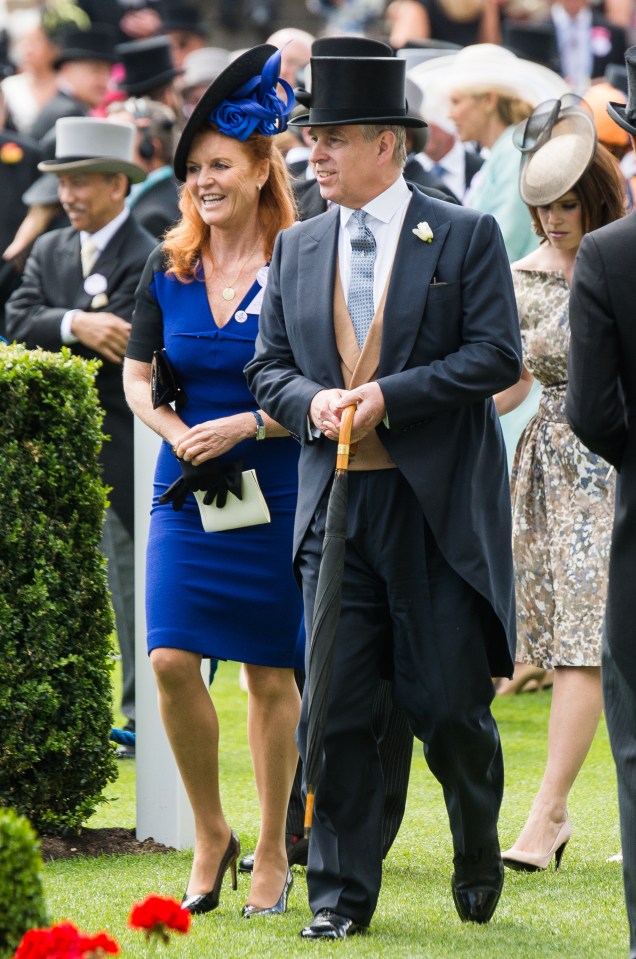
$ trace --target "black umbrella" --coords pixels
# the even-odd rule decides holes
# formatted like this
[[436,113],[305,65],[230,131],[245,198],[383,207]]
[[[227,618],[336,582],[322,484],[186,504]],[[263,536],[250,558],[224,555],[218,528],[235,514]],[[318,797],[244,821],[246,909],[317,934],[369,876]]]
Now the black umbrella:
[[314,798],[322,767],[324,734],[331,682],[336,632],[340,616],[341,594],[347,526],[348,485],[347,478],[352,423],[356,408],[353,404],[343,410],[339,435],[335,474],[328,502],[325,531],[315,601],[307,678],[308,694],[308,724],[305,772],[307,787],[304,828],[305,838],[309,837],[313,815]]

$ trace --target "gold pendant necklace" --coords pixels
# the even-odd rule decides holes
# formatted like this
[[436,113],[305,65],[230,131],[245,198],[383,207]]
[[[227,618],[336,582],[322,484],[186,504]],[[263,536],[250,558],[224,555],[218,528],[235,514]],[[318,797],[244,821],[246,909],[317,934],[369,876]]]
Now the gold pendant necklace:
[[260,234],[256,242],[246,258],[243,262],[237,275],[231,283],[227,283],[225,276],[218,266],[215,264],[211,254],[210,257],[214,272],[217,272],[224,286],[222,293],[222,297],[228,302],[234,299],[236,295],[234,287],[241,276],[246,266],[254,254],[260,242]]

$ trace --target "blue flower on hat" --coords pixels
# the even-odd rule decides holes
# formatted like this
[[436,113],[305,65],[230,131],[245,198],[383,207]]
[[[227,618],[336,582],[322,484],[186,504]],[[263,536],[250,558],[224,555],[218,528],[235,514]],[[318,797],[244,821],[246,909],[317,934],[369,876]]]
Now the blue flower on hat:
[[[252,78],[236,90],[233,95],[220,103],[210,115],[210,121],[217,126],[220,132],[243,142],[255,131],[267,137],[286,130],[289,117],[294,104],[293,92],[289,83],[279,77],[281,53],[278,49],[265,63],[260,75]],[[286,102],[275,91],[278,83],[282,86],[287,96]]]

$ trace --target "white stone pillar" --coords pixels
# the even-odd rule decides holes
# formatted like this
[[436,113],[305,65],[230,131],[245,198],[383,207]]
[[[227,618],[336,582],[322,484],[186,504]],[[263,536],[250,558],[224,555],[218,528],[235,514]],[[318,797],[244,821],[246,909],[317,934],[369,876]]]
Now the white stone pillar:
[[156,687],[146,650],[145,595],[145,577],[146,551],[155,463],[161,442],[157,435],[135,417],[134,437],[135,457],[135,532],[136,682],[136,837],[141,840],[151,837],[156,841],[179,849],[190,848],[194,845],[194,829],[192,812],[163,728],[157,705]]

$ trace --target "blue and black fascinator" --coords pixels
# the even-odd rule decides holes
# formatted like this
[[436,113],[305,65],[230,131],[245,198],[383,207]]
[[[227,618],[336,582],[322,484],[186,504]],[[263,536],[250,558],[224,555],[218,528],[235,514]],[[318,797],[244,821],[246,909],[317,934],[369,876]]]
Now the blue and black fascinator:
[[[193,139],[202,130],[212,125],[225,135],[244,141],[254,132],[268,137],[285,130],[294,104],[293,92],[289,84],[279,77],[281,52],[271,44],[262,44],[251,49],[235,59],[211,84],[196,105],[182,133],[175,152],[174,163],[175,176],[183,182],[186,178],[186,163]],[[287,99],[282,99],[277,92],[278,83],[284,89]]]

